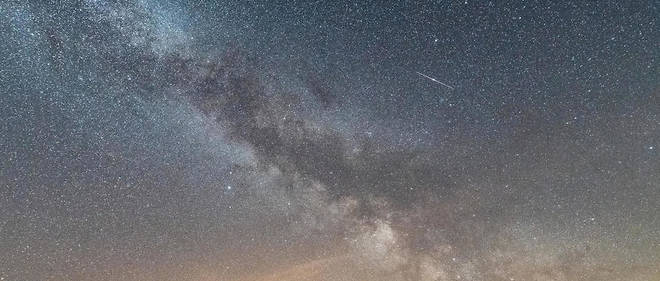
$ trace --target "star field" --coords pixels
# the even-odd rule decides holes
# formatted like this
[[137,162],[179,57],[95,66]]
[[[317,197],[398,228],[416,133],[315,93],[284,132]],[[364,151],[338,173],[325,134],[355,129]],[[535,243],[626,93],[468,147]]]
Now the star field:
[[497,1],[208,1],[124,0],[9,1],[0,2],[0,249],[0,281],[49,280],[334,281],[581,280],[660,280],[660,48],[659,7],[655,1],[540,2],[501,3]]

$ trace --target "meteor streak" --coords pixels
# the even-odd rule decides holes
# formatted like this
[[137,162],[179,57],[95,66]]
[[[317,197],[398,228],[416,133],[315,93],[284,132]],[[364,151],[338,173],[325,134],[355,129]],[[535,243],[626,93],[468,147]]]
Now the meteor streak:
[[455,88],[438,80],[434,78],[424,74],[420,72],[415,72],[419,75],[432,81],[440,84],[452,90]]

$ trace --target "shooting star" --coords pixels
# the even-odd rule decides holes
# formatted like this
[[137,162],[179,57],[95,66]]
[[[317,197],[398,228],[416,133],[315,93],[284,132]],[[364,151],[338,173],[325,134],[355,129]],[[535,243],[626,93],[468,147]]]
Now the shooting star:
[[432,81],[440,84],[452,90],[455,88],[438,80],[434,78],[424,74],[420,72],[415,72],[419,75]]

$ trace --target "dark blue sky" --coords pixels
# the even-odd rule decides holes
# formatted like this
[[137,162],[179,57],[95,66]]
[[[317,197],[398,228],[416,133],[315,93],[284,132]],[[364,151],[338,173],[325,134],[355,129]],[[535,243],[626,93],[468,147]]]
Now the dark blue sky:
[[660,193],[659,6],[655,1],[539,2],[432,1],[356,2],[318,1],[84,1],[10,1],[0,4],[0,150],[0,272],[0,280],[421,280],[657,280],[660,244]]

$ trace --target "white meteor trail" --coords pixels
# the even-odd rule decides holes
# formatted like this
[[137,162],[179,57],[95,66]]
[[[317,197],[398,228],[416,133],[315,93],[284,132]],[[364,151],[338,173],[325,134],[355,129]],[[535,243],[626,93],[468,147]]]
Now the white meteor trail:
[[434,78],[424,74],[420,72],[416,72],[417,74],[426,78],[432,81],[440,84],[448,88],[453,90],[455,88],[438,80]]

